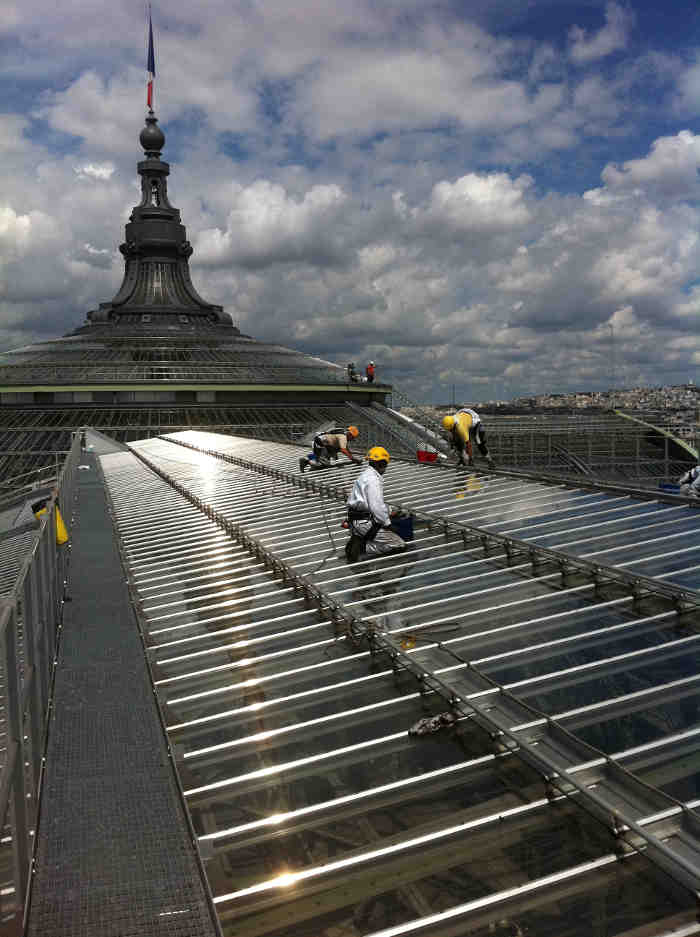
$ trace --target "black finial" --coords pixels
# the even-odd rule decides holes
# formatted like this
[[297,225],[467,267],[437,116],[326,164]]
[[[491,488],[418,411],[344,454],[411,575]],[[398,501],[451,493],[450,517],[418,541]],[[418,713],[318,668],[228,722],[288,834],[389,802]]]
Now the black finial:
[[157,119],[151,109],[146,119],[146,125],[140,133],[140,142],[144,149],[146,157],[159,159],[163,148],[165,144],[165,137],[162,131],[157,125]]

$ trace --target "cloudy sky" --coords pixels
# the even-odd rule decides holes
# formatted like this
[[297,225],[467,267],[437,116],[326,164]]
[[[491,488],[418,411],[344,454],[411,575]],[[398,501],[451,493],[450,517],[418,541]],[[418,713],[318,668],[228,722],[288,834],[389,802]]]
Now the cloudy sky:
[[[192,278],[205,299],[223,304],[245,332],[339,361],[376,359],[380,372],[420,399],[467,399],[610,386],[613,358],[617,386],[700,380],[700,5],[694,0],[603,2],[596,0],[352,0],[170,0],[152,8],[156,41],[156,111],[168,139],[163,157],[171,163],[170,196],[181,211],[193,245]],[[5,0],[0,8],[2,99],[0,118],[0,350],[69,331],[98,302],[110,299],[121,281],[123,225],[138,196],[135,167],[145,108],[145,16],[143,4],[121,0]]]

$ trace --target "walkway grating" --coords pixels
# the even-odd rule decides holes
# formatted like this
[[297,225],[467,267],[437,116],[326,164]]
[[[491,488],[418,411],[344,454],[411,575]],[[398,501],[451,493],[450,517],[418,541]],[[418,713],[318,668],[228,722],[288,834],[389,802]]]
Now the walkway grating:
[[95,937],[142,937],[146,934],[191,937],[218,933],[185,819],[119,557],[97,462],[93,456],[84,456],[92,471],[78,473],[77,523],[73,531],[73,557],[69,587],[71,601],[66,605],[51,717],[34,880],[27,933],[31,937]]

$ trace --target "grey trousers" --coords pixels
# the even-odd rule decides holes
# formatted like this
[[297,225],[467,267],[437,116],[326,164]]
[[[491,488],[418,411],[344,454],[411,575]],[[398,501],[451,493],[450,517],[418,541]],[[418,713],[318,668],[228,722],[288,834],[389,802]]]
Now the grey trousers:
[[[367,556],[377,556],[400,552],[406,549],[406,543],[400,536],[392,531],[388,528],[383,528],[377,532],[376,536],[365,544],[365,552]],[[359,520],[353,522],[352,528],[355,533],[361,536],[365,535],[370,528],[372,523],[370,520]]]

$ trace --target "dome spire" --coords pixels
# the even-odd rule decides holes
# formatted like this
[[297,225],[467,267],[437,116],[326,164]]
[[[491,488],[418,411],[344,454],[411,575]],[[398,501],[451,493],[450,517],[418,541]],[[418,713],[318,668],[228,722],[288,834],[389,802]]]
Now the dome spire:
[[226,326],[232,326],[231,318],[220,306],[206,302],[196,291],[191,281],[188,261],[192,252],[179,211],[169,200],[167,182],[170,170],[169,164],[160,158],[165,142],[165,137],[152,110],[149,110],[139,138],[146,157],[136,167],[141,180],[141,201],[132,211],[125,230],[125,240],[119,248],[125,259],[125,271],[122,285],[111,301],[88,313],[88,320],[95,324],[128,316],[146,316],[146,323],[155,317],[185,316],[193,320],[205,319]]

